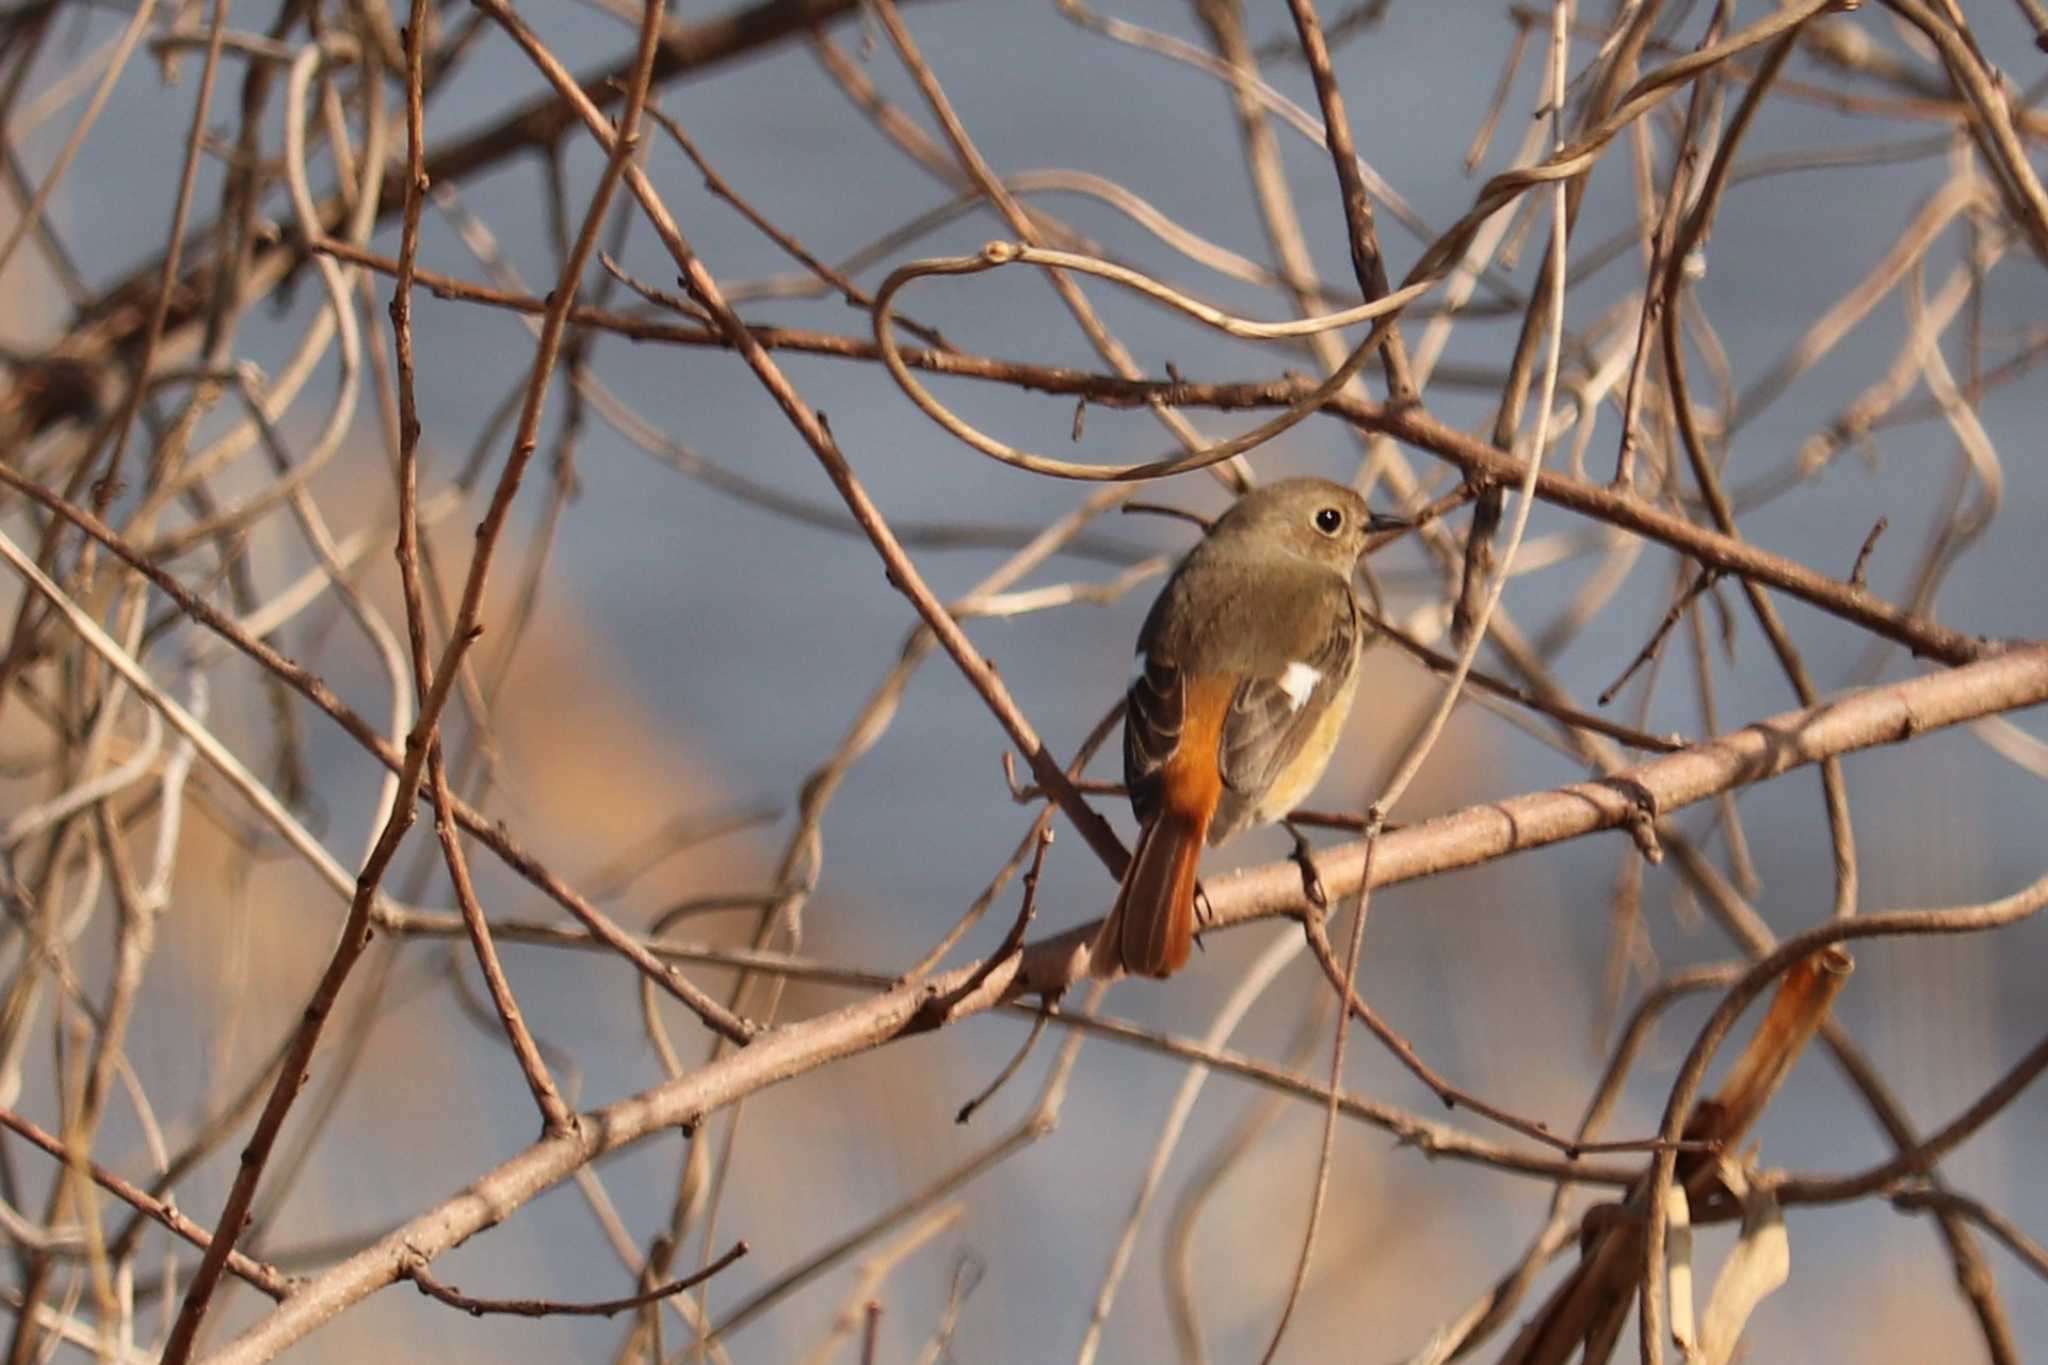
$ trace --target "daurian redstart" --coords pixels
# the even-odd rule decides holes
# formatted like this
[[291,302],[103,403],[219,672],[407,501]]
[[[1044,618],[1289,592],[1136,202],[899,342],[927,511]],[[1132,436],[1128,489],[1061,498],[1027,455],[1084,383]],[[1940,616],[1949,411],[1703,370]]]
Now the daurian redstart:
[[1149,612],[1138,640],[1124,730],[1124,773],[1142,833],[1108,918],[1091,952],[1090,971],[1104,978],[1126,972],[1164,978],[1179,969],[1190,955],[1196,927],[1196,875],[1200,852],[1255,823],[1279,822],[1310,792],[1328,765],[1352,701],[1366,626],[1351,582],[1369,533],[1407,523],[1379,516],[1354,491],[1324,479],[1297,477],[1245,493],[1180,563]]

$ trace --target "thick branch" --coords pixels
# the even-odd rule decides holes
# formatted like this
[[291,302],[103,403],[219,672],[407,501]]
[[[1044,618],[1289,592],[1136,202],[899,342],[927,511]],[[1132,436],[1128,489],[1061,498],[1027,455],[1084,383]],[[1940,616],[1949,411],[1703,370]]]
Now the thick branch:
[[[1534,490],[1540,499],[1652,539],[1711,567],[1783,592],[1907,647],[1916,655],[1958,665],[1981,657],[1992,645],[1981,638],[1940,625],[1871,593],[1864,584],[1838,579],[1670,512],[1624,491],[1545,469]],[[1292,407],[1317,387],[1306,379],[1214,383],[1144,380],[935,349],[900,347],[897,354],[911,369],[1000,383],[1108,407],[1136,407],[1154,402],[1237,411]],[[1454,465],[1471,478],[1512,486],[1521,480],[1522,461],[1435,418],[1420,407],[1392,408],[1339,392],[1325,401],[1324,411],[1362,428],[1392,436]],[[577,308],[568,317],[574,325],[598,327],[641,340],[724,347],[733,343],[716,329]],[[800,329],[748,326],[749,333],[763,348],[879,361],[879,348],[870,340]],[[442,297],[537,313],[546,302],[420,271],[419,282]],[[372,270],[396,271],[392,260],[336,241],[321,248]]]
[[[684,1125],[779,1082],[1020,997],[1058,993],[1080,976],[1098,921],[1039,941],[985,974],[976,963],[768,1033],[743,1050],[675,1080],[586,1115],[575,1131],[546,1137],[376,1243],[318,1276],[214,1358],[218,1365],[242,1365],[267,1360],[353,1304],[498,1222],[585,1164],[653,1133]],[[1373,871],[1375,885],[1406,881],[1640,820],[1646,807],[1660,814],[1822,759],[2048,700],[2048,644],[2019,647],[1976,664],[1870,690],[1804,711],[1788,713],[1613,777],[1477,806],[1380,836]],[[1217,928],[1308,910],[1297,865],[1285,860],[1205,883]],[[1331,895],[1357,891],[1365,845],[1354,842],[1319,856],[1318,868]]]

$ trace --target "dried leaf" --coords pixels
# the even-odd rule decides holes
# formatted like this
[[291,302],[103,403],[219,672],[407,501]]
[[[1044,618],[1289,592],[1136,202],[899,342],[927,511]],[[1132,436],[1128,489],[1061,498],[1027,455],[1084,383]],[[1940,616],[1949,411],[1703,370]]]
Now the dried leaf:
[[1688,1198],[1682,1186],[1674,1185],[1666,1191],[1667,1215],[1666,1249],[1671,1326],[1671,1335],[1688,1361],[1696,1359],[1698,1354],[1693,1309],[1692,1239]]
[[1752,1184],[1746,1171],[1728,1161],[1723,1170],[1723,1183],[1740,1202],[1743,1210],[1741,1237],[1720,1270],[1704,1317],[1698,1357],[1707,1365],[1727,1365],[1740,1339],[1748,1318],[1762,1299],[1785,1283],[1789,1275],[1789,1242],[1781,1210],[1772,1190]]

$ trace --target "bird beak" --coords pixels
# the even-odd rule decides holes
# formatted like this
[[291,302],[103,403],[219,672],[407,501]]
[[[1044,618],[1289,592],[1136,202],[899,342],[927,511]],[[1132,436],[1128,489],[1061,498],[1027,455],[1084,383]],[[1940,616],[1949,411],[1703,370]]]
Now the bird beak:
[[1391,532],[1413,529],[1415,523],[1407,518],[1382,513],[1369,510],[1367,530],[1371,533]]

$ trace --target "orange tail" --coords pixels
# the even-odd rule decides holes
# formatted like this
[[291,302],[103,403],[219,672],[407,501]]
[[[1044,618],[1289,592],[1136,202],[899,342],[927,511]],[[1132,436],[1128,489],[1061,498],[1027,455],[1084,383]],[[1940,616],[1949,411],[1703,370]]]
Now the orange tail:
[[1090,954],[1090,974],[1110,978],[1121,972],[1163,978],[1179,970],[1189,958],[1194,939],[1196,872],[1213,810],[1178,811],[1169,806],[1145,827],[1110,914]]

